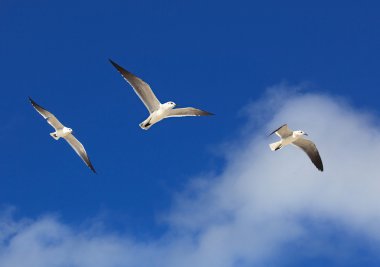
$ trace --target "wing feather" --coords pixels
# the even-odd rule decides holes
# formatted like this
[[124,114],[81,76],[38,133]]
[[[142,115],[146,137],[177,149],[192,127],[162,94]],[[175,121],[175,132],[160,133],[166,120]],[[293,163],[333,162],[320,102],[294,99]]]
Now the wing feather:
[[87,154],[83,145],[71,134],[70,134],[63,138],[70,144],[70,145],[81,158],[90,169],[95,173],[97,173],[96,172]]
[[169,117],[176,117],[193,116],[206,116],[215,115],[209,112],[194,108],[190,107],[186,107],[188,108],[179,108],[170,110],[168,115],[166,116]]
[[130,72],[126,70],[116,63],[111,60],[110,59],[111,64],[117,69],[125,80],[131,85],[135,92],[137,94],[148,110],[151,113],[160,108],[160,103],[159,101],[148,84]]
[[317,167],[318,170],[323,171],[323,164],[319,153],[315,144],[311,141],[303,138],[299,138],[299,139],[292,143],[302,149],[308,156],[316,167]]
[[275,133],[277,133],[275,134],[281,138],[285,138],[291,135],[292,135],[293,132],[289,129],[287,124],[285,124],[283,125],[269,134],[269,136]]
[[64,127],[56,117],[51,113],[39,105],[29,97],[29,99],[32,105],[37,111],[40,115],[44,117],[51,126],[56,130],[60,129]]

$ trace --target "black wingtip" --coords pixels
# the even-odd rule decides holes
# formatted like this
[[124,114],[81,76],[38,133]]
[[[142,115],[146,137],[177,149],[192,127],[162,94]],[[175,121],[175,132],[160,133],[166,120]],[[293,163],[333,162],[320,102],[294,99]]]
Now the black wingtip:
[[93,166],[91,165],[89,166],[88,166],[92,171],[94,174],[98,174],[97,173]]
[[38,104],[29,96],[29,101],[31,102],[32,106],[38,110],[41,109],[45,111],[47,111],[46,109]]
[[272,135],[278,131],[283,127],[287,125],[288,124],[284,124],[281,126],[280,127],[269,134],[266,136],[268,137]]
[[30,97],[28,97],[30,102],[34,108],[38,108],[36,109],[40,108],[45,109],[43,108],[39,105],[29,96]]
[[316,168],[321,172],[325,171],[324,170],[323,162],[322,161],[319,155],[319,154],[318,152],[318,155],[319,159],[318,157],[317,162],[313,162]]
[[125,79],[126,79],[126,75],[130,74],[132,75],[134,75],[119,65],[115,62],[110,59],[109,60],[110,62],[117,70],[124,78]]
[[122,67],[115,62],[113,60],[109,59],[110,63],[117,69],[119,70],[119,71],[123,69]]
[[34,100],[29,96],[28,95],[29,100],[32,104],[36,104]]
[[88,162],[86,162],[86,164],[96,175],[97,173],[90,160],[88,158]]
[[109,59],[110,63],[114,65],[115,64],[116,64],[113,60],[109,58],[108,61]]

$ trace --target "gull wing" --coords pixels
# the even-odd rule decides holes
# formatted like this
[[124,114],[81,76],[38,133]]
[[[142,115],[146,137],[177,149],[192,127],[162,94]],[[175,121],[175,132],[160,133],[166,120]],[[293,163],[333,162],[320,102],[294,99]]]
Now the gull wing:
[[281,138],[285,138],[293,134],[293,133],[294,132],[289,129],[287,124],[285,124],[283,125],[269,134],[269,136],[275,133],[277,133],[275,134]]
[[95,173],[97,173],[96,172],[91,162],[90,161],[88,156],[83,145],[71,134],[70,134],[63,138],[70,144],[70,145],[81,158],[91,170]]
[[169,111],[167,117],[176,117],[193,116],[204,116],[215,115],[209,112],[194,108],[190,107],[186,107],[188,108],[181,108],[173,109]]
[[297,146],[303,150],[309,157],[318,170],[323,171],[323,164],[320,156],[315,144],[311,141],[303,138],[299,138],[299,139],[293,142],[293,144]]
[[43,116],[52,127],[56,130],[64,128],[64,127],[54,115],[39,105],[29,97],[29,99],[32,105],[37,111],[39,114]]
[[119,71],[122,76],[133,88],[135,92],[139,97],[140,99],[144,104],[150,113],[152,113],[160,108],[160,103],[159,101],[148,84],[128,71],[123,68],[116,63],[111,60],[110,59],[111,64]]

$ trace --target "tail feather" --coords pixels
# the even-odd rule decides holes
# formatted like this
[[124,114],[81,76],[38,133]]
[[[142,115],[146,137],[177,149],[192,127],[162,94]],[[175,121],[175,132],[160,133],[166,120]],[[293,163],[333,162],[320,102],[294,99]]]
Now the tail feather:
[[60,137],[59,138],[55,132],[54,133],[50,133],[51,136],[56,140],[58,140]]
[[153,124],[150,123],[150,119],[148,119],[139,124],[140,127],[145,130],[148,130]]
[[140,123],[139,125],[142,129],[147,130],[152,126],[151,124],[147,123],[148,124]]
[[275,151],[282,148],[282,141],[280,141],[273,143],[269,144],[270,149],[273,151]]

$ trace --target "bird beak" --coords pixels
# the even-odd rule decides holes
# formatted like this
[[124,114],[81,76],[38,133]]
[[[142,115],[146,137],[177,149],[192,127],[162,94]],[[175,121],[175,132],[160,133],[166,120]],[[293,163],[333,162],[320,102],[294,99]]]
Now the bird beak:
[[306,133],[303,134],[306,136],[308,136],[308,134]]

